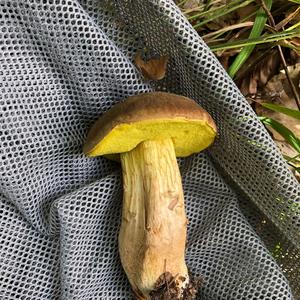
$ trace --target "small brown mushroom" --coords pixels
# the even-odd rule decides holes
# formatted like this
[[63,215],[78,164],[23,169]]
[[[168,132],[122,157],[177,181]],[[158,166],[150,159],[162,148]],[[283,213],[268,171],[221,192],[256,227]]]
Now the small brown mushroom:
[[185,252],[187,221],[184,205],[184,200],[180,173],[177,163],[176,157],[185,157],[198,152],[208,147],[213,141],[216,135],[216,126],[210,115],[192,100],[182,96],[160,92],[153,92],[130,97],[124,102],[118,104],[102,115],[90,130],[83,150],[87,155],[92,156],[119,154],[122,166],[124,194],[123,199],[122,221],[119,236],[119,251],[122,264],[133,289],[138,299],[192,299],[193,294],[187,267],[185,261]]

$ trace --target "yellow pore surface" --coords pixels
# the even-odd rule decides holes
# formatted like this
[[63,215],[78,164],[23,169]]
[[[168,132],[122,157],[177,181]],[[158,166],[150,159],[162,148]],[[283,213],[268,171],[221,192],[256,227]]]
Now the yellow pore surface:
[[213,128],[208,125],[206,121],[202,120],[170,119],[166,119],[164,120],[148,120],[127,124],[120,124],[113,128],[88,154],[90,156],[95,156],[120,153],[127,152],[133,149],[140,143],[146,140],[151,140],[168,138],[172,138],[177,158],[178,157],[185,157],[195,153],[197,153],[209,146],[214,140],[216,133]]

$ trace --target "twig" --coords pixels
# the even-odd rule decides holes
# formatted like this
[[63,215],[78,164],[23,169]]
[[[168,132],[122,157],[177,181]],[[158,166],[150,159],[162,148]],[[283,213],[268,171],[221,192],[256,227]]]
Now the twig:
[[276,23],[275,29],[278,30],[282,29],[285,25],[297,16],[300,12],[300,5],[296,10],[289,15],[283,20],[277,24]]
[[179,274],[180,273],[177,273],[170,282],[170,285],[174,283]]
[[288,161],[287,160],[287,164],[297,171],[298,171],[296,166],[291,163]]
[[265,0],[258,0],[259,3],[266,13],[268,17],[270,23],[272,27],[275,27],[276,25],[274,21],[273,17],[271,13],[267,7],[264,1]]
[[253,24],[252,20],[247,22],[241,23],[228,26],[224,28],[222,28],[216,31],[214,31],[202,36],[202,39],[207,39],[211,37],[220,34],[218,33],[223,33],[227,31],[229,31],[240,28],[247,27],[251,27]]
[[292,162],[299,157],[300,157],[300,154],[297,154],[297,155],[293,157],[289,157],[287,160],[288,162]]
[[[296,104],[299,110],[300,110],[300,98],[298,94],[297,90],[289,74],[288,69],[284,55],[282,49],[280,45],[277,45],[277,47],[286,75],[287,78],[290,86],[294,95]],[[264,1],[265,0],[258,0],[258,2],[267,14],[270,24],[277,33],[279,31],[276,29],[276,25],[273,17],[271,13],[267,7]]]

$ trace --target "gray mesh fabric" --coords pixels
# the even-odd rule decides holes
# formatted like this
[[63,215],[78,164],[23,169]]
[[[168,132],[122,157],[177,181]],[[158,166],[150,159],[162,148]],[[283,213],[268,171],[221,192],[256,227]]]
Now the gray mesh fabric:
[[[120,220],[122,189],[119,165],[102,158],[91,159],[83,156],[82,147],[88,128],[103,111],[130,95],[152,90],[165,90],[188,96],[196,100],[212,114],[219,128],[219,135],[215,144],[209,151],[180,160],[189,224],[187,251],[187,263],[192,273],[204,278],[205,284],[199,294],[199,299],[299,299],[299,186],[289,171],[268,135],[234,85],[206,46],[193,30],[171,1],[140,0],[115,2],[62,0],[9,0],[0,2],[0,39],[1,43],[0,86],[0,139],[1,143],[0,180],[0,244],[0,299],[132,299],[132,294],[118,257],[117,237]],[[132,62],[137,49],[144,48],[153,53],[169,55],[170,61],[166,78],[158,83],[144,81]]]

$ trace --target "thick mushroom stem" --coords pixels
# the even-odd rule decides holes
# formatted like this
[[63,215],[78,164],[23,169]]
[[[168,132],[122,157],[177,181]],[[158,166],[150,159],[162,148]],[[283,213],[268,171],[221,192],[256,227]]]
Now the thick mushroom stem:
[[124,195],[123,202],[122,221],[119,236],[119,248],[122,265],[138,299],[192,299],[185,297],[186,290],[190,285],[188,272],[185,262],[185,251],[187,220],[184,207],[184,200],[180,173],[177,163],[172,139],[168,138],[160,140],[151,140],[140,143],[136,148],[129,152],[121,154],[121,159],[123,174]]

